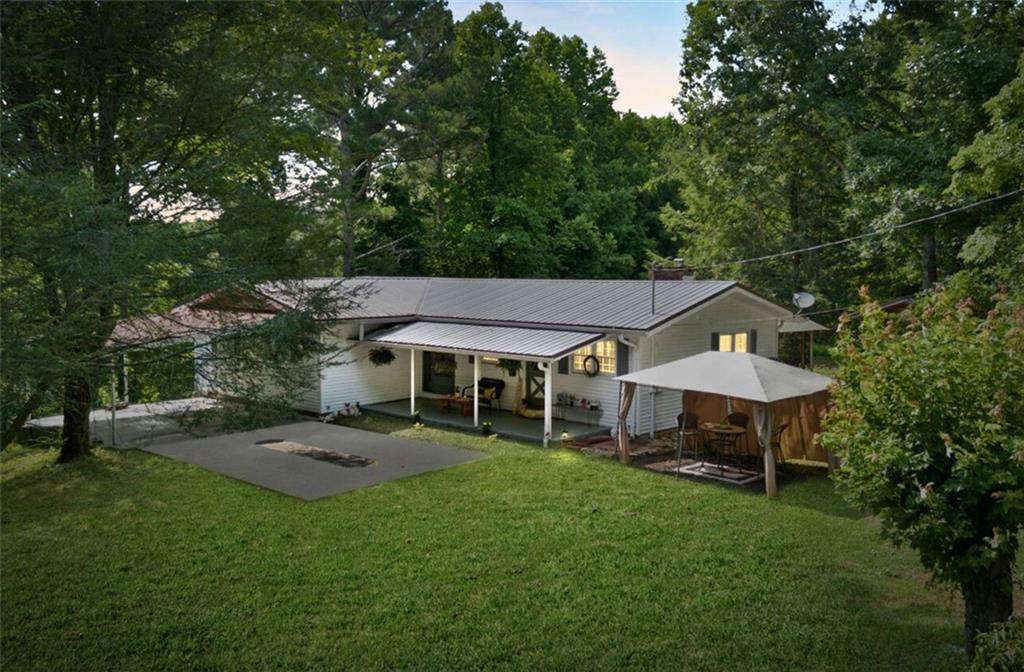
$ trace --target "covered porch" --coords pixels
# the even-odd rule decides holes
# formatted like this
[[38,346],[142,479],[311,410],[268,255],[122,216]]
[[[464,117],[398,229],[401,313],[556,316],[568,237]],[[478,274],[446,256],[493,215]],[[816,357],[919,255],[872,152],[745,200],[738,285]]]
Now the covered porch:
[[[508,410],[491,409],[485,406],[479,411],[479,422],[492,422],[492,432],[501,436],[543,443],[545,433],[543,419],[524,418]],[[437,398],[419,396],[416,400],[416,409],[424,422],[454,429],[470,431],[476,429],[472,415],[462,415],[457,408],[450,410],[442,410]],[[552,426],[554,440],[558,441],[564,436],[569,439],[578,439],[586,437],[611,434],[611,427],[559,418],[555,417]],[[409,400],[402,400],[366,405],[362,407],[365,412],[403,418],[411,418]]]
[[[378,346],[409,350],[409,397],[405,400],[366,405],[367,410],[408,417],[418,416],[423,420],[458,428],[481,428],[483,422],[490,422],[492,432],[531,440],[540,440],[546,446],[561,439],[564,431],[572,438],[609,433],[611,428],[600,425],[601,413],[598,405],[582,407],[560,404],[553,376],[559,362],[581,348],[605,338],[602,333],[435,322],[413,322],[366,336],[365,340]],[[482,362],[485,357],[502,366],[513,379],[498,381],[484,376]],[[471,376],[459,384],[452,372],[439,369],[435,362],[447,363],[446,368],[455,367],[459,357],[471,366]]]

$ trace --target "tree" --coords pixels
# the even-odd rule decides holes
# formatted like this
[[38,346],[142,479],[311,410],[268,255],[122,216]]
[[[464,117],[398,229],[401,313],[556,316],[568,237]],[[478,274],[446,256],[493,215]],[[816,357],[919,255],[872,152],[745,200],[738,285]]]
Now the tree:
[[969,654],[978,635],[1011,615],[1014,562],[1024,524],[1024,369],[1024,303],[1002,292],[984,300],[970,299],[969,278],[957,278],[954,288],[941,288],[923,297],[909,315],[895,316],[884,311],[863,292],[864,303],[856,314],[843,316],[837,349],[838,362],[833,389],[834,405],[826,417],[821,443],[843,459],[836,476],[839,488],[853,504],[880,517],[883,535],[898,545],[909,544],[936,580],[957,585],[965,601],[965,631]]
[[376,230],[394,214],[383,203],[387,197],[374,191],[381,173],[415,158],[429,143],[425,141],[438,122],[432,114],[439,108],[432,89],[446,73],[452,29],[451,15],[441,0],[393,1],[356,0],[348,2],[310,3],[294,9],[293,22],[302,28],[294,31],[297,48],[293,65],[300,104],[296,106],[306,126],[307,141],[295,158],[315,175],[310,185],[331,235],[325,238],[337,252],[328,271],[353,276],[360,237],[374,246],[381,244]]
[[[839,219],[844,204],[843,173],[844,140],[848,132],[843,70],[845,62],[840,31],[829,25],[830,12],[819,2],[757,4],[704,1],[688,6],[689,24],[683,43],[679,106],[686,128],[673,163],[682,184],[683,209],[666,211],[664,223],[688,243],[682,254],[691,265],[713,264],[729,259],[804,247],[840,236]],[[775,263],[719,270],[781,295],[804,289],[817,289],[823,268],[837,260],[835,252],[819,258],[811,254],[794,255]],[[826,295],[836,288],[831,278],[820,287]]]
[[[270,278],[288,277],[300,270],[304,220],[300,207],[285,197],[290,181],[283,157],[288,135],[282,131],[293,100],[282,65],[290,43],[285,32],[268,29],[285,23],[281,5],[257,3],[82,3],[5,3],[3,7],[2,115],[3,315],[5,441],[48,392],[58,390],[64,417],[60,460],[75,459],[89,449],[89,416],[97,382],[107,375],[108,341],[117,320],[176,305],[202,292],[254,286]],[[14,391],[15,407],[8,407],[7,391]]]
[[[893,1],[883,3],[878,18],[863,27],[851,53],[850,86],[864,94],[854,118],[855,130],[849,141],[847,172],[851,200],[848,217],[876,223],[879,228],[933,213],[956,203],[947,190],[953,172],[948,162],[986,126],[984,103],[1011,79],[1024,41],[1024,7],[1019,3],[955,2],[935,3]],[[907,230],[872,243],[875,273],[885,273],[894,290],[904,295],[915,287],[926,289],[959,269],[958,253],[968,233],[982,222],[987,212],[972,211]]]
[[[987,129],[977,135],[971,144],[961,149],[950,163],[955,175],[948,191],[959,197],[977,199],[995,196],[1024,188],[1024,53],[1018,63],[1018,75],[984,106],[991,120]],[[1024,291],[1024,198],[1018,196],[994,205],[985,212],[974,232],[966,239],[959,255],[962,261],[977,272],[986,275],[992,283],[1004,283],[1017,292]]]

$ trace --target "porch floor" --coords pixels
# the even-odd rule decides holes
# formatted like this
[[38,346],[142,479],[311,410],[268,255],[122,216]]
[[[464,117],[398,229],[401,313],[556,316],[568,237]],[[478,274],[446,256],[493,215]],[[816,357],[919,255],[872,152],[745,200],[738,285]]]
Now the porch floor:
[[[490,409],[484,405],[480,407],[480,422],[491,421],[493,432],[499,435],[543,443],[543,419],[525,418],[506,410]],[[473,425],[473,414],[461,415],[457,407],[450,412],[440,411],[438,399],[418,397],[416,401],[416,407],[423,422],[461,430],[478,431]],[[570,438],[575,439],[584,437],[610,434],[611,427],[552,418],[552,442],[560,442],[563,432],[567,432]],[[408,398],[394,401],[362,406],[363,411],[396,417],[410,418]]]

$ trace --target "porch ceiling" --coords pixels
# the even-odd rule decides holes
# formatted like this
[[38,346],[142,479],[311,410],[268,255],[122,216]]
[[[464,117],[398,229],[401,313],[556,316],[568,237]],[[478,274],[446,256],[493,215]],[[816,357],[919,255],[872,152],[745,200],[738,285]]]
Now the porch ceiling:
[[567,331],[446,323],[414,322],[372,334],[366,337],[367,341],[396,346],[462,354],[497,355],[536,360],[552,360],[559,359],[580,348],[603,338],[604,334]]

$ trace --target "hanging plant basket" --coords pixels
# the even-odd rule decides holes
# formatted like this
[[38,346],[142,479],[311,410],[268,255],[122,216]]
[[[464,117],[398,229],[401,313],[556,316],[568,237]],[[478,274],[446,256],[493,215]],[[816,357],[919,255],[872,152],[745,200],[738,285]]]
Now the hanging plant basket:
[[503,370],[511,377],[516,376],[519,372],[523,363],[518,360],[501,358],[497,363],[498,368]]
[[434,356],[431,367],[434,374],[441,376],[445,376],[454,374],[456,370],[456,362],[454,354],[443,353],[439,353]]
[[369,361],[375,366],[384,366],[389,365],[396,360],[396,354],[389,348],[385,347],[377,347],[369,350]]

